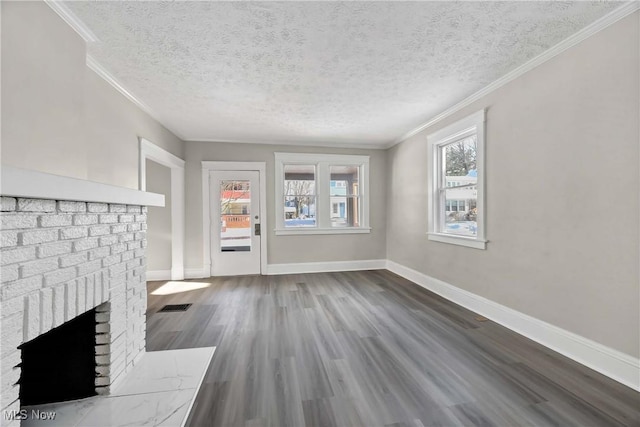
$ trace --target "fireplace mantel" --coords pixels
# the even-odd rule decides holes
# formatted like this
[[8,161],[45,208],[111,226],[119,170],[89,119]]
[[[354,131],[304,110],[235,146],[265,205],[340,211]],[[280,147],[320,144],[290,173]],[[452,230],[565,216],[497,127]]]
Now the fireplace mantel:
[[133,205],[165,207],[165,197],[161,194],[142,191],[74,178],[61,176],[30,170],[16,168],[3,165],[1,167],[0,193],[4,196],[43,199],[78,201]]

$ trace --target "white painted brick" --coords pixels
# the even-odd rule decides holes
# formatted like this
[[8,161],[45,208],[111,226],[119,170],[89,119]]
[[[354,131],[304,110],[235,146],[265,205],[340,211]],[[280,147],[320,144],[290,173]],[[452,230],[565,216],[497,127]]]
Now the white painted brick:
[[101,236],[110,234],[110,226],[106,225],[99,226],[97,225],[95,226],[90,226],[89,229],[89,236]]
[[139,241],[134,241],[132,242],[127,242],[127,244],[128,250],[132,250],[141,248],[142,246],[141,242]]
[[144,267],[138,267],[133,270],[135,276],[139,276],[144,277],[146,272]]
[[118,236],[119,240],[119,242],[124,243],[129,242],[134,240],[134,234],[132,233],[125,233],[127,234],[122,234]]
[[102,267],[102,262],[101,258],[96,260],[90,261],[83,264],[77,266],[77,276],[83,276],[87,274],[92,273],[101,269]]
[[85,305],[87,310],[92,309],[94,308],[96,304],[94,298],[94,290],[93,277],[87,277],[86,279],[85,292]]
[[117,276],[125,272],[126,270],[126,265],[123,263],[119,263],[109,268],[110,275],[113,277]]
[[95,370],[97,377],[108,377],[110,372],[110,366],[108,365],[104,365],[100,366],[96,366]]
[[88,231],[89,231],[87,227],[71,227],[67,228],[60,228],[60,239],[64,240],[71,239],[77,239],[89,236],[88,235]]
[[21,278],[25,278],[36,275],[49,272],[58,269],[58,259],[54,257],[55,258],[50,258],[40,259],[22,264],[20,268],[20,274]]
[[27,301],[24,319],[24,342],[28,342],[40,334],[40,322],[39,318],[40,314],[40,292],[36,293],[32,293],[27,296]]
[[[21,296],[10,299],[3,299],[0,303],[1,307],[1,311],[0,311],[2,319],[3,319],[14,314],[22,312],[24,309],[24,296]],[[1,318],[0,322],[2,322]]]
[[132,223],[134,220],[134,215],[126,214],[124,214],[119,216],[119,222],[122,223]]
[[114,234],[124,233],[127,232],[128,226],[127,228],[127,224],[119,224],[111,226],[111,233]]
[[142,249],[137,249],[134,251],[134,255],[136,258],[145,259],[146,252],[145,250],[141,248]]
[[136,205],[128,205],[127,208],[127,212],[130,213],[141,213],[141,207]]
[[99,242],[98,238],[89,238],[81,240],[80,240],[73,242],[73,251],[76,252],[80,252],[98,247],[99,243]]
[[10,265],[0,267],[0,282],[4,283],[7,282],[17,280],[19,277],[18,268],[18,264]]
[[37,225],[37,216],[32,214],[27,214],[23,213],[19,214],[13,213],[2,213],[0,216],[0,228],[5,230],[16,229],[24,229],[35,228]]
[[96,377],[95,382],[95,386],[97,387],[108,386],[111,384],[110,379],[109,377]]
[[64,282],[68,281],[76,277],[76,267],[67,267],[69,268],[59,269],[55,271],[45,274],[44,278],[44,282],[45,286],[52,286]]
[[2,196],[1,198],[0,196],[0,210],[4,212],[5,211],[15,211],[16,209],[17,201],[15,198]]
[[40,333],[45,333],[53,328],[53,290],[45,288],[40,290],[40,301],[41,305],[40,310]]
[[145,239],[146,240],[142,240],[141,245],[143,249],[146,249],[148,244],[147,240]]
[[124,205],[113,204],[109,205],[109,211],[113,213],[126,213],[127,211],[127,206],[125,205]]
[[20,296],[24,295],[38,289],[42,288],[43,282],[43,276],[34,276],[26,279],[17,280],[13,282],[3,283],[0,289],[0,294],[2,297],[2,299],[11,299]]
[[19,247],[15,249],[5,250],[0,253],[0,259],[1,257],[0,265],[4,266],[10,264],[35,260],[36,251],[36,247]]
[[[3,391],[2,395],[0,399],[0,403],[2,408],[6,408],[10,407],[15,408],[15,403],[19,396],[19,387],[15,386]],[[7,427],[20,426],[20,420],[12,420],[6,424],[3,416],[2,425],[3,427]],[[19,406],[16,408],[19,410]]]
[[108,205],[104,203],[87,203],[87,211],[93,213],[99,213],[108,212]]
[[38,258],[43,258],[55,256],[65,254],[71,253],[72,249],[72,243],[67,241],[59,241],[61,242],[49,243],[37,246],[37,251],[36,253]]
[[95,282],[95,280],[93,285],[94,289],[93,291],[94,295],[95,305],[102,304],[105,300],[105,299],[102,292],[102,286],[100,282]]
[[60,285],[53,288],[53,328],[57,327],[63,324],[65,320],[65,299],[66,285]]
[[103,267],[107,267],[120,262],[121,261],[121,257],[118,253],[117,255],[113,255],[102,259],[102,263]]
[[57,201],[59,212],[68,212],[72,213],[79,212],[86,212],[87,208],[87,204],[85,202],[69,201]]
[[4,372],[1,378],[1,382],[2,390],[5,390],[10,388],[17,384],[20,378],[21,371],[20,368],[11,368]]
[[132,223],[128,224],[128,230],[129,232],[133,232],[141,230],[141,224],[139,223]]
[[72,216],[68,214],[52,214],[50,215],[43,215],[39,217],[39,227],[64,227],[72,225]]
[[99,223],[102,224],[110,224],[117,223],[118,221],[118,215],[116,214],[101,214],[99,217]]
[[73,216],[73,224],[78,226],[83,225],[93,225],[98,223],[98,215],[96,214],[78,214]]
[[74,266],[87,261],[88,253],[84,252],[82,253],[78,253],[61,257],[59,261],[60,261],[60,267],[63,268],[67,267]]
[[148,210],[147,206],[141,206],[141,212],[144,214],[146,214]]
[[130,270],[131,270],[140,266],[141,265],[141,261],[140,258],[136,258],[126,263],[126,268]]
[[105,344],[109,344],[111,343],[110,334],[97,334],[96,337],[96,344],[99,345]]
[[127,245],[123,243],[119,243],[121,244],[115,244],[111,246],[111,254],[114,255],[119,254],[126,251],[127,249]]
[[141,241],[145,239],[146,239],[146,232],[141,231],[139,232],[134,233],[134,236],[135,240]]
[[135,215],[135,222],[142,223],[146,223],[147,221],[147,216],[146,214],[143,214],[139,215]]
[[0,377],[9,372],[15,369],[20,369],[20,363],[22,362],[21,357],[21,351],[14,347],[11,352],[9,352],[6,356],[1,359],[0,364]]
[[147,227],[147,223],[143,223],[142,222],[141,227],[140,229],[144,231],[146,231],[148,226]]
[[104,344],[106,345],[97,345],[95,349],[96,353],[96,355],[100,356],[102,355],[109,356],[111,353],[111,346],[108,344]]
[[54,241],[58,241],[59,233],[57,229],[36,229],[38,230],[26,231],[20,233],[20,240],[23,245],[29,245],[45,243]]
[[10,247],[17,246],[18,240],[18,233],[17,231],[13,231],[1,230],[0,233],[0,247],[4,248],[6,247]]
[[100,246],[109,246],[118,242],[118,236],[116,235],[109,235],[100,238]]
[[108,333],[110,332],[110,328],[108,323],[99,323],[97,324],[96,325],[96,332],[97,334],[104,333]]
[[109,313],[96,313],[96,322],[100,322],[101,323],[105,322],[109,322],[110,318],[110,317]]
[[76,298],[77,306],[77,315],[84,313],[87,309],[86,304],[86,289],[85,280],[86,279],[82,278],[77,280],[76,284],[77,294],[77,300]]
[[76,317],[77,311],[76,297],[77,295],[77,286],[75,281],[71,281],[66,284],[66,291],[65,296],[66,294],[65,309],[65,321],[68,321]]
[[133,259],[134,253],[133,255],[133,251],[128,251],[123,253],[122,254],[122,262],[128,261],[132,259]]
[[54,200],[28,199],[18,198],[17,203],[17,211],[26,212],[56,212],[56,203]]

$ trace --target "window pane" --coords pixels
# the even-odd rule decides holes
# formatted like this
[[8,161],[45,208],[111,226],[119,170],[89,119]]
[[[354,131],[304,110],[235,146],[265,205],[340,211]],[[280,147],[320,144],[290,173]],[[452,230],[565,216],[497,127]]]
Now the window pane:
[[316,196],[285,196],[284,201],[284,223],[285,227],[316,227]]
[[359,195],[359,174],[360,166],[330,166],[330,195],[333,196]]
[[359,221],[360,215],[360,198],[355,196],[331,196],[331,205],[334,207],[331,212],[331,227],[359,227],[360,225]]
[[299,196],[315,196],[316,192],[315,173],[315,165],[284,165],[284,195]]
[[453,187],[468,184],[456,177],[477,177],[476,164],[477,142],[476,134],[469,137],[443,146],[445,153],[445,172],[447,179],[447,186]]
[[221,228],[220,240],[221,244],[220,250],[224,252],[243,251],[250,251],[251,249],[250,190],[250,181],[221,181],[220,196]]
[[472,190],[465,188],[459,188],[455,189],[447,189],[445,192],[445,228],[443,232],[452,234],[468,236],[477,236],[477,211],[476,207],[477,201],[477,197],[476,190]]

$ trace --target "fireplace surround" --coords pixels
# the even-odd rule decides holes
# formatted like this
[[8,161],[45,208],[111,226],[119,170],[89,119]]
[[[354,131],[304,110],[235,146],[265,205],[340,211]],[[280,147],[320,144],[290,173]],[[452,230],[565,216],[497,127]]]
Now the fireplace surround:
[[[48,181],[42,185],[25,185],[23,171],[3,171],[1,204],[0,293],[0,385],[1,403],[0,426],[18,426],[21,420],[10,416],[20,410],[21,346],[95,308],[95,332],[94,336],[95,362],[94,386],[96,394],[108,394],[111,387],[122,379],[145,351],[146,269],[146,205],[164,205],[163,197],[159,195],[34,172],[28,174],[27,184]],[[43,198],[44,193],[51,193],[53,198]]]

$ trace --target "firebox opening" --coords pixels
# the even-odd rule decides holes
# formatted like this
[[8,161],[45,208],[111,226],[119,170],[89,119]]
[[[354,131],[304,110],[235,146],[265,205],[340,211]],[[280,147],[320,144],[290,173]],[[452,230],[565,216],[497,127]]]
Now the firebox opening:
[[89,311],[38,337],[20,346],[22,353],[20,388],[20,401],[23,406],[58,402],[84,398],[96,395],[95,385],[96,369],[95,343],[96,331],[96,314],[95,309]]

